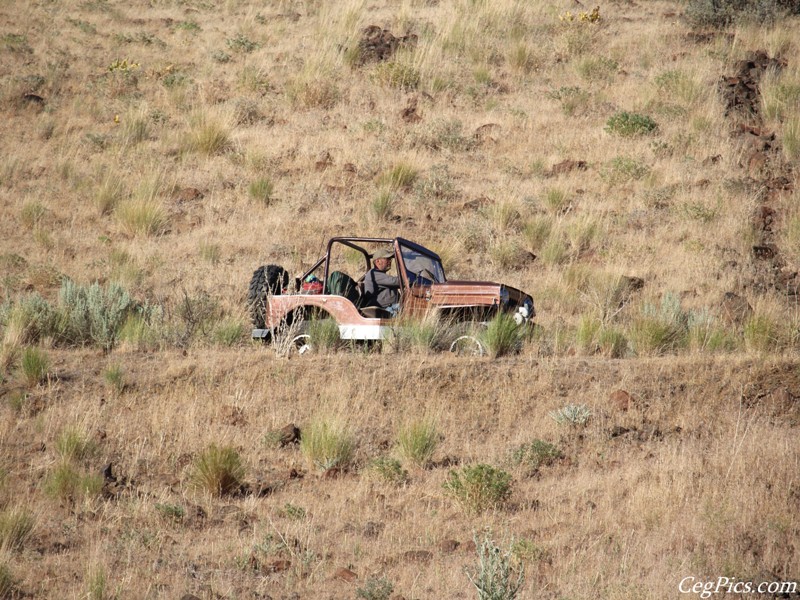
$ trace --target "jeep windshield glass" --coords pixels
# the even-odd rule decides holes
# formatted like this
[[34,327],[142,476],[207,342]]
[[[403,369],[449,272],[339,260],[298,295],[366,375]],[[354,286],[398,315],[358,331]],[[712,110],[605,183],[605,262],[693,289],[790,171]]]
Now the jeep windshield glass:
[[[423,285],[431,283],[443,283],[446,281],[444,271],[440,261],[433,257],[422,253],[401,244],[401,250],[402,256],[406,270],[409,276],[409,281],[412,285],[416,282]],[[427,270],[427,274],[422,272]]]

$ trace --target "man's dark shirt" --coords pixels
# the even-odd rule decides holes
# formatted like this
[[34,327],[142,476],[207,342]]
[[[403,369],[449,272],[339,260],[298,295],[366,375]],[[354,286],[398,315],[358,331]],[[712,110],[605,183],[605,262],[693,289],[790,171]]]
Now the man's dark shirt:
[[399,302],[399,290],[401,283],[399,277],[389,275],[382,271],[374,268],[367,272],[364,282],[364,288],[366,293],[369,297],[374,298],[378,306],[385,308]]

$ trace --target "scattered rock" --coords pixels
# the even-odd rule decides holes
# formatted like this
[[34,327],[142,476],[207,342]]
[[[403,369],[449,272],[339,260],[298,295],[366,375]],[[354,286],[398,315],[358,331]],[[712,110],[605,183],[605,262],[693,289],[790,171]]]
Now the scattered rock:
[[326,170],[334,164],[333,156],[327,151],[323,151],[318,157],[315,163],[315,170],[318,172]]
[[204,197],[204,193],[198,189],[193,187],[188,187],[176,191],[172,198],[181,203],[186,202],[190,202],[199,200]]
[[490,204],[491,204],[491,200],[485,196],[480,197],[466,202],[461,207],[466,210],[478,210]]
[[413,562],[428,562],[433,559],[433,555],[430,551],[424,550],[409,550],[404,553],[403,557],[406,561]]
[[301,439],[301,431],[294,423],[290,423],[279,430],[279,443],[280,447],[284,447],[293,444],[299,443]]
[[277,559],[266,564],[262,567],[261,571],[268,573],[277,573],[282,572],[288,570],[291,566],[291,561],[284,559]]
[[611,393],[609,397],[609,404],[619,410],[625,412],[633,405],[633,398],[627,391],[619,389]]
[[333,575],[333,579],[348,582],[352,582],[358,579],[358,575],[353,571],[349,569],[345,568],[340,568],[335,571]]
[[581,171],[587,170],[588,166],[586,162],[582,160],[574,160],[568,159],[552,166],[550,170],[547,173],[548,176],[554,176],[569,173],[576,170]]
[[474,541],[475,540],[470,540],[462,544],[462,550],[467,553],[475,553],[477,549],[477,547]]
[[719,154],[711,156],[707,157],[702,161],[702,165],[705,166],[710,166],[716,164],[720,161],[723,157]]
[[22,95],[22,100],[29,105],[40,106],[44,106],[45,102],[44,98],[36,94],[31,93],[27,93]]
[[454,552],[462,545],[457,540],[447,539],[440,542],[438,547],[442,553],[449,554]]
[[763,232],[772,232],[772,226],[774,222],[775,210],[763,204],[762,206],[758,207],[753,218],[753,225],[756,230]]
[[613,439],[624,435],[630,432],[632,430],[630,429],[619,425],[615,425],[609,432],[609,437]]
[[184,594],[181,598],[180,600],[201,600],[200,598],[192,594]]
[[758,245],[752,247],[752,252],[755,259],[762,260],[772,260],[777,256],[778,252],[777,247],[773,244],[766,244],[764,245]]
[[488,123],[478,127],[472,136],[479,142],[497,142],[499,138],[499,133],[501,129],[501,125],[494,123]]
[[418,104],[418,96],[411,96],[408,100],[406,107],[401,110],[400,115],[403,121],[409,123],[414,123],[418,122],[422,119],[421,115],[417,112]]
[[221,407],[221,414],[223,423],[232,426],[243,426],[247,425],[247,420],[244,413],[244,409],[240,407],[231,405],[226,405]]
[[403,47],[410,48],[415,46],[418,38],[415,34],[411,34],[400,37],[395,37],[390,31],[374,25],[365,28],[362,32],[362,37],[358,44],[358,51],[357,64],[362,65],[369,62],[379,62],[389,59],[398,49]]
[[366,537],[372,537],[370,538],[378,537],[382,533],[385,528],[385,524],[384,523],[368,521],[364,526],[363,535]]

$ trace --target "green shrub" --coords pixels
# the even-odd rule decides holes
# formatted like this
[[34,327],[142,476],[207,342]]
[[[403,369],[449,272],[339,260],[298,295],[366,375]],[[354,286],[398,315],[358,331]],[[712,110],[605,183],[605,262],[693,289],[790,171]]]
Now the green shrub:
[[45,492],[57,500],[75,502],[81,497],[94,497],[99,495],[102,489],[103,480],[100,475],[85,474],[69,462],[61,462],[48,476],[45,481]]
[[616,113],[609,118],[606,124],[605,130],[610,133],[626,137],[630,137],[650,134],[656,131],[659,126],[649,116],[622,111]]
[[513,554],[511,550],[504,550],[497,546],[487,531],[482,541],[475,535],[474,539],[479,561],[477,570],[471,573],[467,570],[467,576],[475,588],[478,594],[478,600],[514,600],[518,595],[524,584],[524,568],[521,562],[515,568],[512,564]]
[[684,14],[689,23],[696,27],[712,27],[721,28],[740,21],[752,21],[760,23],[773,23],[788,15],[800,14],[800,5],[794,0],[763,0],[756,2],[749,0],[688,0]]
[[199,254],[202,259],[213,265],[219,264],[221,257],[221,250],[219,245],[213,243],[201,242],[199,246]]
[[244,333],[244,326],[241,321],[234,319],[227,319],[215,326],[212,335],[214,342],[219,345],[231,347],[235,345],[243,339]]
[[512,492],[511,475],[504,471],[485,464],[478,464],[463,467],[459,470],[451,470],[443,486],[447,494],[453,497],[468,513],[479,513],[491,508],[498,507],[508,500]]
[[588,422],[592,415],[590,409],[584,404],[569,404],[555,411],[550,411],[549,416],[559,425],[569,425],[574,427],[585,426]]
[[89,600],[106,600],[107,596],[107,587],[108,583],[106,571],[102,566],[96,565],[87,573],[87,589],[85,597]]
[[402,484],[408,482],[408,473],[397,459],[386,457],[380,457],[371,461],[368,468],[375,476],[387,482],[397,484]]
[[237,451],[231,447],[220,447],[212,444],[194,460],[191,476],[191,481],[195,488],[202,490],[216,496],[220,496],[233,493],[241,488],[246,470]]
[[635,352],[640,355],[649,354],[661,354],[678,350],[688,345],[688,331],[690,315],[682,310],[679,297],[671,293],[666,293],[662,298],[660,306],[645,304],[641,314],[634,318],[629,330],[629,336]]
[[290,503],[286,503],[281,510],[281,515],[291,520],[300,521],[304,520],[306,518],[307,514],[306,510],[299,506]]
[[630,157],[624,156],[617,156],[601,167],[600,177],[610,185],[616,185],[642,179],[650,173],[650,167],[642,162]]
[[176,522],[182,522],[186,515],[186,511],[181,505],[157,503],[154,505],[157,512],[166,520]]
[[59,329],[59,314],[40,294],[34,293],[21,297],[14,305],[5,305],[3,319],[6,330],[5,339],[19,344],[36,343],[46,336],[53,336]]
[[103,288],[97,282],[85,287],[66,278],[62,285],[59,296],[59,307],[63,317],[61,336],[67,343],[80,345],[94,342],[107,351],[112,349],[116,343],[122,326],[135,309],[135,304],[126,290],[114,282]]
[[522,466],[534,471],[538,469],[542,466],[546,466],[551,464],[563,456],[560,450],[552,444],[539,439],[535,439],[530,442],[519,446],[512,451],[510,456],[509,461],[512,466]]
[[268,206],[272,200],[274,189],[274,183],[268,178],[260,178],[250,183],[248,190],[251,198],[260,203]]
[[25,543],[32,533],[35,523],[33,515],[22,507],[15,507],[13,508],[8,508],[0,512],[0,550],[9,551],[17,551],[22,549]]
[[518,325],[515,321],[512,315],[505,313],[498,313],[488,324],[481,337],[484,344],[490,355],[494,358],[507,354],[515,353],[520,351],[527,333],[527,329],[523,326]]
[[338,422],[318,420],[312,422],[303,432],[300,444],[300,449],[311,465],[322,471],[327,471],[334,468],[343,470],[348,467],[353,458],[355,445],[352,435],[344,425]]
[[397,450],[401,457],[420,467],[424,467],[431,459],[438,445],[439,434],[435,423],[429,419],[411,421],[404,424],[397,431]]
[[394,61],[386,61],[376,65],[373,76],[376,81],[380,84],[404,90],[411,90],[416,89],[419,85],[421,78],[420,71],[411,65],[402,62]]
[[23,377],[26,383],[30,386],[36,386],[46,381],[50,364],[49,356],[44,351],[34,347],[27,347],[23,352],[21,360],[21,368]]
[[241,33],[239,33],[233,37],[226,40],[226,44],[229,49],[235,52],[246,53],[250,53],[259,48],[259,44],[249,39]]
[[383,577],[379,578],[373,577],[369,577],[365,582],[363,586],[356,589],[356,598],[360,598],[364,600],[389,600],[394,589],[393,584],[387,579]]

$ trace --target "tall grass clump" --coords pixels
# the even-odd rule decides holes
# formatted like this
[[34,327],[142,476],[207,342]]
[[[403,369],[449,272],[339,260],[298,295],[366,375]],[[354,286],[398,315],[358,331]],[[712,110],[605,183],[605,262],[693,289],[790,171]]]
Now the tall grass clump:
[[496,358],[508,354],[516,353],[520,351],[527,335],[527,331],[526,327],[518,325],[511,314],[504,313],[498,313],[488,324],[481,337],[483,342],[491,357]]
[[246,472],[245,467],[237,451],[231,447],[219,447],[212,443],[207,449],[200,453],[194,462],[191,474],[191,482],[196,489],[202,490],[216,496],[220,496],[233,493],[241,488]]
[[313,421],[303,432],[300,444],[301,451],[311,465],[322,472],[334,469],[344,470],[349,466],[353,458],[355,449],[355,442],[348,428],[340,422],[318,419]]
[[84,460],[93,454],[95,447],[93,443],[84,432],[74,426],[63,430],[55,440],[55,449],[62,461],[77,462]]
[[514,566],[514,553],[509,549],[504,550],[497,546],[487,531],[481,541],[476,534],[474,539],[479,561],[477,569],[472,572],[467,571],[467,576],[477,592],[479,600],[516,600],[525,582],[524,569],[524,564],[519,562]]
[[75,502],[82,498],[89,498],[98,496],[102,490],[103,480],[100,475],[85,473],[69,461],[64,461],[59,463],[47,477],[44,486],[45,492],[54,499],[70,503]]
[[41,349],[34,347],[26,347],[22,354],[21,361],[21,370],[23,378],[28,385],[32,387],[41,384],[47,379],[50,362],[48,355]]
[[115,211],[116,217],[125,233],[132,236],[156,236],[164,233],[169,224],[169,216],[162,203],[156,198],[136,198],[119,203]]
[[379,187],[398,190],[399,189],[405,190],[411,188],[419,176],[418,170],[409,164],[401,162],[379,175],[376,182]]
[[466,512],[474,514],[481,513],[488,509],[498,507],[508,500],[512,492],[512,476],[504,471],[486,464],[467,465],[458,470],[451,470],[443,486],[445,492],[459,503]]
[[47,210],[41,202],[37,201],[26,201],[23,206],[20,212],[20,220],[25,227],[32,230],[38,226],[47,213]]
[[254,180],[249,184],[248,191],[250,198],[257,202],[268,206],[272,200],[274,191],[274,185],[271,179],[264,177]]
[[25,543],[29,538],[34,528],[35,520],[32,514],[22,507],[11,507],[3,510],[0,514],[0,550],[7,551],[17,551],[22,549]]
[[0,598],[4,599],[13,597],[15,586],[14,578],[11,570],[6,562],[0,562]]
[[759,310],[744,324],[743,334],[745,347],[748,351],[762,353],[778,350],[783,344],[784,329],[777,319],[767,311]]
[[97,187],[93,199],[99,215],[106,215],[112,213],[125,195],[125,187],[122,178],[114,173],[110,173],[104,177]]
[[188,152],[195,152],[206,156],[210,156],[224,152],[231,146],[231,140],[232,128],[230,123],[231,119],[223,115],[205,111],[199,111],[190,118],[188,127],[183,144],[183,149]]
[[431,459],[439,443],[439,434],[435,422],[430,419],[408,421],[399,427],[397,434],[397,451],[401,457],[419,467],[425,467]]
[[611,116],[607,121],[605,130],[610,133],[625,137],[641,136],[653,133],[659,128],[654,120],[648,116],[624,111],[620,111]]

